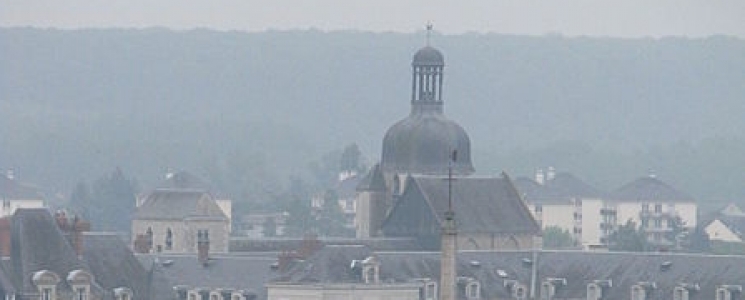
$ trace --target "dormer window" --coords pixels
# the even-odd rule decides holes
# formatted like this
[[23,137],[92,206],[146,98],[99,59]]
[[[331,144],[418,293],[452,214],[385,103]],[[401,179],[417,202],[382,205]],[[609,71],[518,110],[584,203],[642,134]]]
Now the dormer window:
[[479,282],[474,280],[474,281],[469,282],[466,286],[465,292],[467,300],[473,300],[480,299],[480,286]]
[[717,288],[716,293],[716,300],[732,300],[734,299],[734,295],[739,295],[742,291],[742,286],[738,285],[722,285]]
[[362,272],[363,276],[363,281],[368,284],[379,283],[379,271],[380,263],[375,256],[371,256],[362,261],[363,268]]
[[437,293],[437,283],[433,281],[430,281],[425,284],[425,295],[424,299],[427,300],[435,300],[438,298]]
[[587,291],[586,300],[598,300],[603,299],[604,294],[606,289],[612,287],[612,280],[596,280],[587,285]]
[[66,279],[68,283],[72,288],[74,293],[74,300],[88,300],[90,296],[90,290],[91,285],[94,280],[92,275],[88,272],[83,270],[74,270],[69,273]]
[[673,292],[673,300],[689,300],[689,294],[688,290],[682,287],[675,287],[674,291]]
[[120,288],[116,288],[113,290],[115,299],[118,300],[131,300],[133,294],[131,289],[124,287],[118,287]]
[[562,278],[548,278],[541,284],[540,295],[540,300],[553,300],[556,293],[557,286],[562,286],[566,284],[566,279]]
[[42,270],[34,273],[32,277],[32,281],[37,288],[40,296],[40,300],[52,300],[56,299],[56,287],[60,280],[59,276],[51,271],[46,270]]
[[631,300],[646,300],[646,291],[642,287],[638,285],[635,285],[631,287]]
[[513,292],[513,296],[515,300],[526,300],[527,298],[527,290],[525,286],[519,284],[515,286]]

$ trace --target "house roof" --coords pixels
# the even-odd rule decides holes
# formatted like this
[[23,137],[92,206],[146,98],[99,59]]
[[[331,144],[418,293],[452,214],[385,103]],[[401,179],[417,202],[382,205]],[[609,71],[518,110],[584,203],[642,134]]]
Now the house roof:
[[121,287],[127,287],[132,290],[134,299],[168,299],[173,296],[172,285],[152,270],[143,266],[124,242],[121,237],[115,234],[99,233],[84,234],[85,259],[99,284],[108,291]]
[[340,200],[341,199],[352,199],[356,196],[357,192],[357,188],[362,180],[362,176],[358,174],[353,175],[340,181],[336,184],[335,189]]
[[609,199],[617,201],[631,201],[635,202],[639,201],[658,202],[694,202],[693,197],[681,191],[680,191],[655,177],[650,176],[637,179],[621,187],[610,193]]
[[37,200],[45,199],[40,189],[26,184],[22,183],[15,179],[11,179],[4,175],[0,175],[0,199],[15,200]]
[[227,254],[211,255],[207,267],[198,262],[197,255],[159,254],[137,254],[140,263],[147,267],[154,266],[164,275],[173,286],[185,285],[193,288],[228,289],[250,291],[254,292],[258,299],[267,299],[264,285],[278,275],[278,271],[272,269],[272,265],[276,263],[277,259],[276,253],[267,254],[241,255]]
[[[457,177],[452,183],[452,204],[459,231],[466,232],[527,233],[539,233],[540,229],[514,187],[508,176],[504,175],[500,178],[492,177]],[[407,190],[416,188],[423,196],[437,220],[437,224],[442,224],[444,215],[449,206],[447,177],[438,176],[411,176],[406,186]],[[406,190],[397,203],[407,201]]]
[[574,198],[600,198],[604,196],[603,192],[590,185],[573,175],[569,173],[562,172],[557,174],[553,179],[548,180],[542,185],[531,179],[526,177],[521,177],[514,180],[515,185],[527,202],[532,203],[564,203]]
[[90,271],[86,263],[78,259],[77,254],[59,228],[55,220],[47,209],[18,209],[12,218],[12,235],[11,256],[13,272],[15,277],[14,281],[18,284],[19,290],[26,292],[34,290],[30,274],[40,270],[49,270],[63,277],[71,271],[80,269]]
[[371,256],[373,252],[369,247],[361,245],[328,245],[315,253],[304,262],[297,264],[275,281],[294,283],[342,283],[359,282],[359,277],[351,267],[351,264],[355,261],[362,261]]
[[[528,251],[462,251],[457,254],[457,276],[475,279],[481,283],[481,299],[510,299],[509,282],[516,282],[529,289],[533,263],[537,266],[537,290],[546,278],[566,278],[566,285],[557,287],[556,299],[585,299],[588,284],[598,280],[611,280],[612,286],[604,292],[604,299],[628,299],[632,285],[642,282],[654,282],[656,287],[647,299],[670,299],[676,286],[683,284],[698,285],[701,290],[692,294],[690,299],[712,299],[718,286],[730,284],[741,284],[745,279],[745,256],[714,256],[691,254],[562,251],[540,251],[535,253]],[[280,278],[279,281],[298,284],[331,283],[353,280],[351,266],[352,261],[374,253],[364,253],[364,248],[324,249],[290,271],[291,276]],[[419,279],[428,278],[439,282],[440,272],[440,252],[378,252],[374,254],[380,262],[381,280],[388,283],[404,283]]]
[[722,215],[716,218],[716,219],[723,223],[730,230],[741,238],[745,238],[745,216],[740,216]]
[[203,190],[175,189],[156,189],[147,195],[144,202],[137,210],[135,214],[135,219],[152,219],[175,220],[180,220],[188,218],[211,218],[223,220],[227,220],[226,216],[209,193]]

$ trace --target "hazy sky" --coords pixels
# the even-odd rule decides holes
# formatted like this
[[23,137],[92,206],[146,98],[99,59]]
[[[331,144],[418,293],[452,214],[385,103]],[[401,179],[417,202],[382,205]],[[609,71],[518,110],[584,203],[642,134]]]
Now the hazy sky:
[[636,0],[614,1],[588,0],[555,0],[537,1],[515,0],[253,0],[62,0],[1,0],[0,5],[0,26],[27,26],[73,28],[90,27],[140,27],[161,26],[182,29],[201,27],[228,30],[262,31],[268,29],[300,29],[315,28],[325,30],[355,29],[373,31],[392,31],[411,32],[422,29],[428,21],[434,22],[436,30],[444,33],[487,32],[518,34],[533,34],[560,33],[565,35],[620,36],[626,37],[679,35],[698,36],[721,34],[745,37],[745,0],[700,1]]

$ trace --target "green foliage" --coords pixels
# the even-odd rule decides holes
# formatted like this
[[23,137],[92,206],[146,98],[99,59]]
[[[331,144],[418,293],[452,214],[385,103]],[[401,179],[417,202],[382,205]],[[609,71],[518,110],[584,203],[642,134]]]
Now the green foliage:
[[78,183],[72,193],[70,199],[70,209],[75,213],[90,221],[93,230],[126,232],[130,230],[131,226],[131,221],[135,208],[135,202],[136,184],[134,180],[127,178],[120,168],[116,168],[110,175],[104,176],[94,181],[90,190],[85,182]]
[[620,251],[641,252],[648,251],[650,247],[645,234],[641,230],[637,229],[637,224],[629,219],[625,224],[618,227],[615,232],[611,235],[609,249],[615,251]]
[[543,231],[543,247],[546,249],[563,249],[572,248],[577,246],[576,242],[572,236],[568,231],[556,226],[547,226]]
[[745,255],[745,243],[737,242],[727,242],[715,240],[716,241],[711,241],[711,246],[710,250],[712,254],[725,255]]

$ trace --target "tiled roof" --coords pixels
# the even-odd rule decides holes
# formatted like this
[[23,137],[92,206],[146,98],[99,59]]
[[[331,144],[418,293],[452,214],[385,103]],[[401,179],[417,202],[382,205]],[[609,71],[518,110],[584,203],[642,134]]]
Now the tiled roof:
[[188,218],[214,218],[227,220],[227,218],[210,194],[202,190],[172,189],[156,189],[149,194],[143,203],[137,210],[135,214],[135,219],[157,219],[180,220]]

